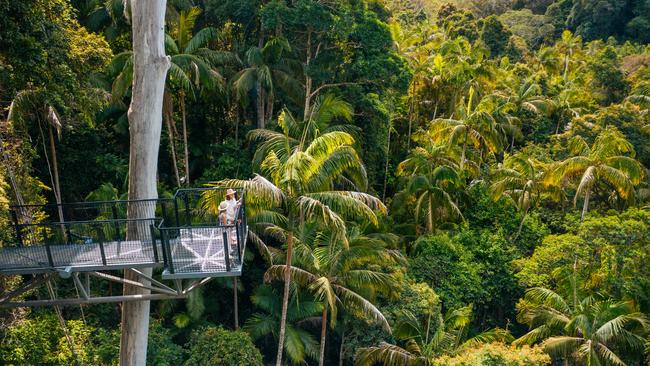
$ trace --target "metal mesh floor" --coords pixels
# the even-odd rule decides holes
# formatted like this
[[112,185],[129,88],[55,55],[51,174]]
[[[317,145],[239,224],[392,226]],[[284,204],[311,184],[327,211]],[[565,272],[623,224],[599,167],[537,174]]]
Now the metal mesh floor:
[[[188,228],[186,229],[180,229],[178,238],[170,239],[170,250],[173,263],[173,273],[165,273],[169,277],[180,277],[191,274],[208,274],[215,275],[241,271],[241,264],[238,258],[236,243],[236,235],[233,228]],[[228,236],[230,244],[230,249],[227,259],[224,250],[224,244],[223,235],[225,231]],[[226,259],[229,260],[229,270],[226,265]]]
[[[111,267],[120,268],[133,267],[133,265],[155,265],[152,242],[134,241],[107,242],[103,243],[106,265],[103,264],[100,246],[98,243],[61,245],[50,245],[50,250],[54,267],[63,268],[68,266],[77,268],[90,267]],[[50,268],[46,246],[37,246],[3,248],[0,252],[0,271],[7,271],[32,268],[37,269],[43,269]]]

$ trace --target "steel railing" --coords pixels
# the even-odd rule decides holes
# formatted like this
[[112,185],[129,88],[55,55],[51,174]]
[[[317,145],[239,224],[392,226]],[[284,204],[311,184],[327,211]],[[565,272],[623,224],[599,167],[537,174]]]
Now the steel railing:
[[[170,274],[203,271],[228,272],[241,270],[247,234],[245,192],[241,189],[235,189],[240,204],[236,210],[234,222],[224,223],[219,214],[219,205],[224,199],[227,188],[179,189],[171,199],[91,202],[38,205],[12,206],[11,210],[16,238],[14,245],[5,245],[0,251],[0,270],[28,268],[38,269],[59,268],[63,266],[119,266],[127,269],[129,265],[148,264],[162,264]],[[143,218],[127,219],[128,210],[140,213]],[[58,220],[60,211],[64,218],[63,223]],[[49,218],[51,222],[34,222]],[[153,213],[156,218],[145,218]]]

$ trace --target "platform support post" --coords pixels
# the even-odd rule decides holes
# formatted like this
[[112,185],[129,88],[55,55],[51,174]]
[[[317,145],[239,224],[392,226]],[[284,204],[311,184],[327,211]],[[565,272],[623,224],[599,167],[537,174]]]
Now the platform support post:
[[228,273],[230,270],[230,256],[229,254],[230,250],[230,246],[228,240],[228,229],[226,228],[223,232],[224,253],[224,255],[226,270]]

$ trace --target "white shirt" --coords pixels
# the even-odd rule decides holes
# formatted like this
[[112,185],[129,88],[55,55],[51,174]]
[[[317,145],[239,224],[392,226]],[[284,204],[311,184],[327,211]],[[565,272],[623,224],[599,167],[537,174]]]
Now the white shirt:
[[228,224],[234,223],[235,219],[236,212],[238,204],[237,200],[235,200],[233,196],[233,198],[231,199],[227,199],[224,201],[226,204],[225,213],[226,211],[226,219]]

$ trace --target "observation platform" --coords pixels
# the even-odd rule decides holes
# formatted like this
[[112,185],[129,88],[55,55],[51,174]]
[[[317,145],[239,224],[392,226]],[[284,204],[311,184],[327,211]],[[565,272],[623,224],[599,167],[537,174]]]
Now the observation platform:
[[[180,189],[172,198],[152,200],[85,202],[54,205],[11,206],[11,213],[15,230],[15,242],[5,243],[0,248],[0,274],[39,274],[56,272],[67,278],[73,273],[133,269],[151,267],[162,269],[162,279],[196,279],[200,278],[241,275],[248,231],[246,221],[244,192],[240,189],[234,189],[239,203],[235,211],[235,221],[226,224],[219,217],[218,205],[225,199],[226,188]],[[127,211],[135,213],[129,216],[138,218],[127,218]]]

